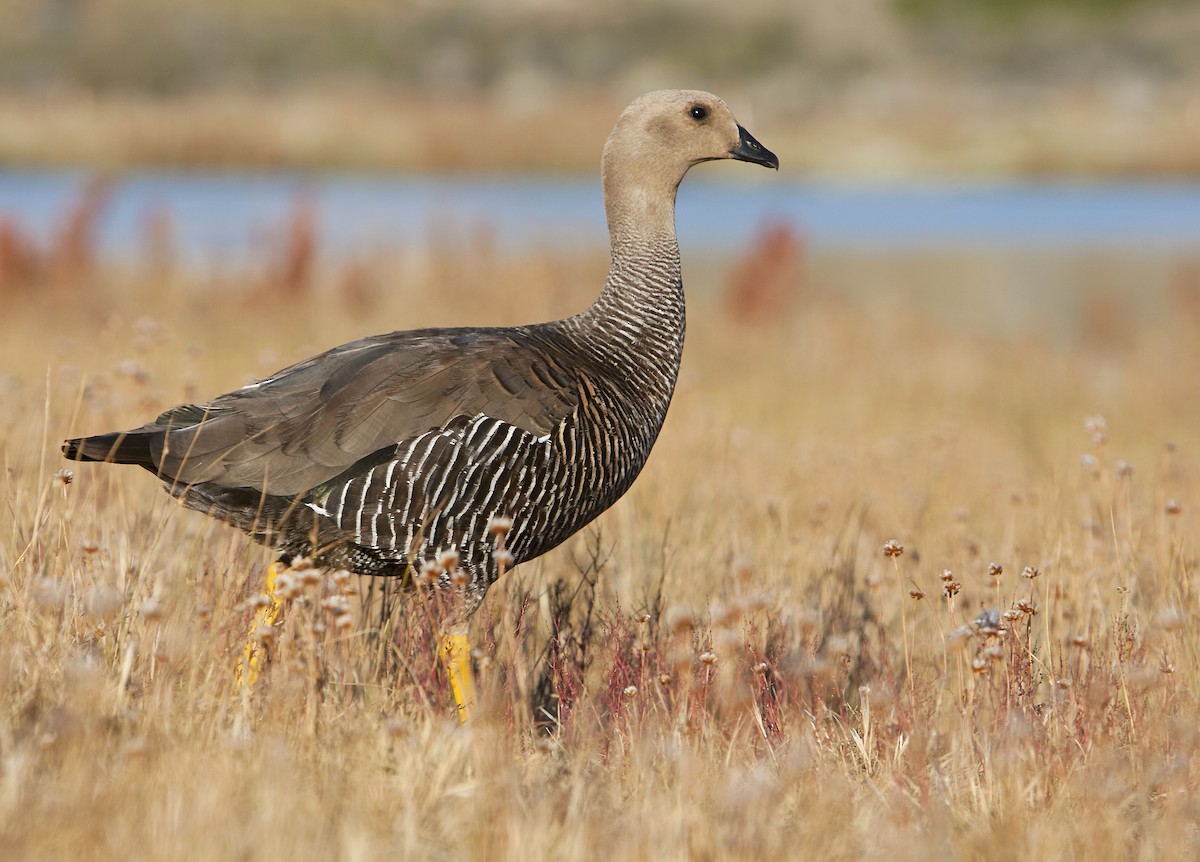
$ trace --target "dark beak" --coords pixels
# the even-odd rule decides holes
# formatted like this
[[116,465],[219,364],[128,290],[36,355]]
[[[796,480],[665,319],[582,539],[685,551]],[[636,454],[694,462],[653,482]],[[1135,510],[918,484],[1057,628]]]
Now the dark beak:
[[779,164],[778,157],[764,147],[744,128],[739,125],[739,143],[728,152],[731,158],[761,165],[778,170]]

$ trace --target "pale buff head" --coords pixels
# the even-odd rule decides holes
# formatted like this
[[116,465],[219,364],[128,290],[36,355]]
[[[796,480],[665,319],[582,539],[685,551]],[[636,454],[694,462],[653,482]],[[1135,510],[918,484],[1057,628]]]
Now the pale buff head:
[[604,164],[619,163],[622,169],[655,174],[678,183],[689,167],[704,161],[723,159],[738,159],[778,169],[778,159],[739,125],[725,102],[711,93],[693,90],[659,90],[640,96],[619,117],[605,146]]
[[653,229],[652,221],[664,222],[673,212],[675,191],[686,172],[700,162],[724,159],[735,159],[778,169],[778,159],[739,125],[725,102],[711,93],[694,90],[659,90],[640,96],[620,115],[604,147],[602,171],[611,227],[626,230],[641,221],[646,229]]

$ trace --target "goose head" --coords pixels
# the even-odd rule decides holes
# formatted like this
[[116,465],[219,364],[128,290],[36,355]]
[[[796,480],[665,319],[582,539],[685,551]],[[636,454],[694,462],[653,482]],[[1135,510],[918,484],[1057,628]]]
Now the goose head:
[[735,159],[778,169],[779,160],[739,124],[725,102],[713,94],[696,90],[658,90],[639,97],[620,115],[605,146],[604,163],[617,162],[623,170],[657,174],[679,180],[690,167],[701,162],[722,159]]
[[602,174],[611,227],[628,219],[664,223],[673,213],[675,194],[683,177],[692,166],[707,161],[733,159],[778,169],[779,159],[739,124],[725,102],[711,93],[695,90],[658,90],[639,97],[620,115],[605,145],[602,161]]

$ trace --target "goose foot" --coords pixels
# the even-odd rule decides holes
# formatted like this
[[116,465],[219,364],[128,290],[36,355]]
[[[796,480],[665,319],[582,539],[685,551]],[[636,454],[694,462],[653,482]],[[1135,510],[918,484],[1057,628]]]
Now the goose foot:
[[445,633],[442,637],[441,649],[457,710],[460,723],[467,723],[470,709],[474,706],[474,688],[471,664],[471,648],[466,630]]
[[262,632],[273,627],[281,615],[282,603],[275,590],[276,578],[288,568],[284,562],[276,562],[267,568],[264,591],[269,601],[260,605],[256,610],[248,632],[242,656],[235,671],[235,686],[240,689],[252,689],[259,679],[266,656],[266,646]]

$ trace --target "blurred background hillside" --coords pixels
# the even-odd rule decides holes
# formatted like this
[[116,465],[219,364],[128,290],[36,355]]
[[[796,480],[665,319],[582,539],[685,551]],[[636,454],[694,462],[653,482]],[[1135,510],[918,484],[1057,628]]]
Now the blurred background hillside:
[[792,0],[582,3],[569,0],[440,3],[373,0],[208,0],[8,0],[0,6],[0,165],[226,165],[383,168],[592,169],[613,113],[639,92],[663,86],[698,86],[726,94],[747,122],[789,155],[789,167],[825,176],[1055,175],[1158,176],[1200,172],[1200,4],[1186,0]]
[[[1200,302],[1200,3],[1183,0],[764,0],[583,3],[572,0],[409,2],[374,0],[10,0],[0,5],[0,297],[34,294],[48,284],[99,289],[98,267],[139,262],[153,278],[200,284],[205,296],[225,277],[234,290],[349,290],[363,309],[390,284],[438,284],[437,261],[468,247],[485,270],[499,258],[606,252],[596,172],[601,146],[618,112],[641,91],[674,86],[707,88],[725,97],[741,121],[782,158],[781,175],[708,165],[682,188],[679,227],[691,297],[710,297],[745,317],[769,320],[824,297],[864,304],[903,303],[958,323],[1072,333],[1094,329],[1104,341],[1137,322]],[[569,279],[547,314],[569,314],[593,295],[591,279]],[[422,318],[415,311],[396,325],[457,322]]]

